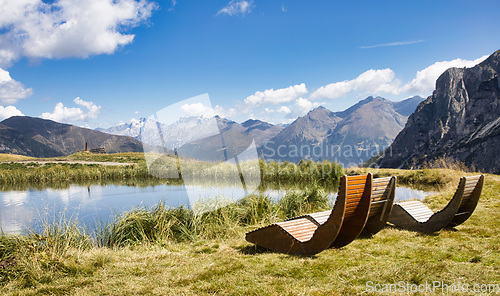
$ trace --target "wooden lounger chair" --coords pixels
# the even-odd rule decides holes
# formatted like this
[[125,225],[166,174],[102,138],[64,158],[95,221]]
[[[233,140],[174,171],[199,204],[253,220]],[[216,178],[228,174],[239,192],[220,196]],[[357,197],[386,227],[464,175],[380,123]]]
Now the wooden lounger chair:
[[246,234],[246,240],[262,247],[283,253],[301,255],[312,255],[320,252],[329,247],[340,247],[347,244],[356,238],[362,230],[366,222],[371,205],[370,200],[373,179],[371,174],[361,176],[343,176],[341,179],[340,190],[333,210],[298,217],[264,227],[253,231]]
[[[367,237],[375,234],[381,230],[386,224],[388,220],[394,203],[396,183],[396,177],[387,177],[383,178],[379,178],[373,179],[371,198],[371,205],[367,220],[361,233],[360,236]],[[310,214],[301,217],[309,216],[321,224],[325,222],[332,210]],[[337,243],[332,245],[332,247],[341,247],[337,240]],[[351,239],[349,242],[356,238],[350,235]],[[348,241],[344,239],[344,246]],[[339,241],[341,236],[339,235]]]
[[400,228],[423,233],[432,233],[446,227],[454,227],[466,221],[472,214],[478,202],[484,182],[484,175],[468,177],[461,178],[459,185],[455,194],[446,207],[442,210],[434,213],[420,201],[408,201],[395,204],[389,218],[389,222]]
[[368,220],[361,234],[364,237],[371,236],[377,233],[386,225],[393,207],[396,187],[396,177],[387,177],[383,178],[379,178],[373,179],[373,186],[371,200],[372,200],[371,205],[370,212],[368,216]]

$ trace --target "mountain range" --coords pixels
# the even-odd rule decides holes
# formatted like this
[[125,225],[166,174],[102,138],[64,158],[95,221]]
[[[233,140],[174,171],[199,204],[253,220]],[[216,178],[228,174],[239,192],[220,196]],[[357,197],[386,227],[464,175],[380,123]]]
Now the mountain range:
[[300,117],[278,134],[262,145],[259,150],[259,155],[263,155],[267,159],[297,162],[303,159],[308,159],[319,161],[326,159],[340,163],[345,166],[360,165],[389,146],[397,135],[403,128],[410,112],[424,99],[417,96],[398,102],[394,102],[378,97],[368,97],[343,112],[333,112],[323,107],[319,107]]
[[[250,119],[241,124],[218,116],[215,117],[220,133],[235,146],[245,146],[236,141],[248,141],[242,134],[247,134],[253,137],[259,156],[269,160],[298,162],[302,159],[322,160],[326,159],[339,162],[346,166],[361,164],[390,145],[404,125],[409,115],[424,98],[417,96],[399,102],[394,102],[378,97],[368,97],[343,112],[333,112],[321,106],[313,110],[286,126],[276,125],[258,120]],[[99,130],[108,133],[131,136],[152,146],[164,146],[168,149],[180,149],[190,156],[195,154],[201,159],[212,159],[213,154],[203,156],[200,147],[211,148],[221,147],[222,143],[220,137],[211,137],[205,139],[204,135],[210,134],[210,118],[196,117],[184,117],[173,123],[167,124],[159,123],[158,127],[162,130],[162,140],[156,130],[157,123],[145,118],[126,124]],[[147,128],[154,125],[155,129]]]
[[417,109],[409,118],[404,128],[391,145],[380,157],[372,160],[379,167],[416,168],[440,158],[456,160],[483,172],[500,173],[500,81],[499,77],[500,69],[500,51],[496,51],[484,61],[472,68],[451,68],[445,71],[436,81],[436,88],[432,95],[419,105]]

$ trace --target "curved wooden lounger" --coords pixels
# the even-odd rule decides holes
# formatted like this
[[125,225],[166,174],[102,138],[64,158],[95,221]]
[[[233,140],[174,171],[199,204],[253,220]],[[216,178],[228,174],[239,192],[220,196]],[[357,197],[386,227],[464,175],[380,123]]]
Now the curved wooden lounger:
[[478,202],[484,182],[484,175],[469,177],[462,177],[454,196],[443,210],[434,213],[422,203],[419,201],[408,201],[395,204],[389,218],[389,222],[400,228],[423,233],[432,233],[446,227],[453,227],[462,223],[471,216]]
[[372,200],[371,205],[370,212],[368,216],[368,220],[361,234],[363,237],[371,236],[377,233],[386,225],[393,207],[396,185],[396,177],[387,177],[383,178],[379,178],[373,179],[373,186],[371,200]]
[[[370,199],[372,179],[372,174],[362,176],[342,177],[338,196],[333,210],[298,217],[264,227],[253,231],[246,234],[246,240],[260,246],[276,251],[289,254],[304,255],[312,255],[320,252],[329,247],[334,245],[338,238],[343,234],[344,239],[339,239],[337,244],[339,245],[347,241],[355,239],[364,226],[370,206]],[[355,214],[363,215],[363,212],[366,212],[364,221],[349,225],[352,221]],[[360,226],[356,224],[362,224],[361,229],[357,230]]]

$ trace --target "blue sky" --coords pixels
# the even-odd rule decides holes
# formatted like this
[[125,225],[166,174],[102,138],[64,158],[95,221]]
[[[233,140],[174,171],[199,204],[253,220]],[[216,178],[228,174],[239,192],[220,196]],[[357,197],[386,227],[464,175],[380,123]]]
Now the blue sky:
[[82,1],[0,0],[0,119],[17,114],[47,118],[89,127],[105,127],[143,117],[181,100],[208,93],[216,113],[240,122],[252,117],[277,123],[290,121],[320,104],[334,111],[343,110],[369,95],[380,96],[396,101],[415,95],[430,96],[436,77],[450,66],[472,66],[500,48],[500,38],[495,29],[500,27],[500,1],[304,1],[240,0],[206,1],[90,0]]

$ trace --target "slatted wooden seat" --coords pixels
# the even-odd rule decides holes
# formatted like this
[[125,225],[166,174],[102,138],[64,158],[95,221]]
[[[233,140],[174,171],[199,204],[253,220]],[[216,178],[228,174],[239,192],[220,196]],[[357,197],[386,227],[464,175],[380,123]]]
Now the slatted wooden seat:
[[396,187],[396,177],[386,177],[384,178],[379,178],[373,179],[373,184],[371,200],[372,200],[371,205],[370,212],[368,216],[368,220],[360,236],[370,236],[375,234],[381,230],[386,225],[393,207]]
[[454,227],[466,221],[472,214],[478,202],[484,182],[484,175],[479,176],[465,177],[461,178],[459,185],[453,197],[444,209],[435,213],[428,208],[420,201],[408,201],[395,204],[389,218],[389,222],[400,228],[423,233],[432,233],[446,227]]
[[[368,219],[360,235],[363,236],[370,236],[375,234],[381,230],[386,224],[393,206],[395,195],[396,181],[396,177],[387,177],[383,178],[377,178],[373,180],[370,211],[368,215]],[[308,217],[312,220],[317,222],[320,225],[326,222],[332,210],[325,211],[306,215],[300,217]],[[297,218],[292,218],[292,220]]]
[[279,223],[273,224],[253,231],[246,234],[246,240],[262,247],[276,251],[289,254],[312,255],[318,253],[327,248],[332,247],[340,247],[347,244],[356,238],[362,230],[366,222],[371,204],[372,174],[361,176],[343,176],[341,179],[340,190],[333,210],[327,211],[296,217]]

